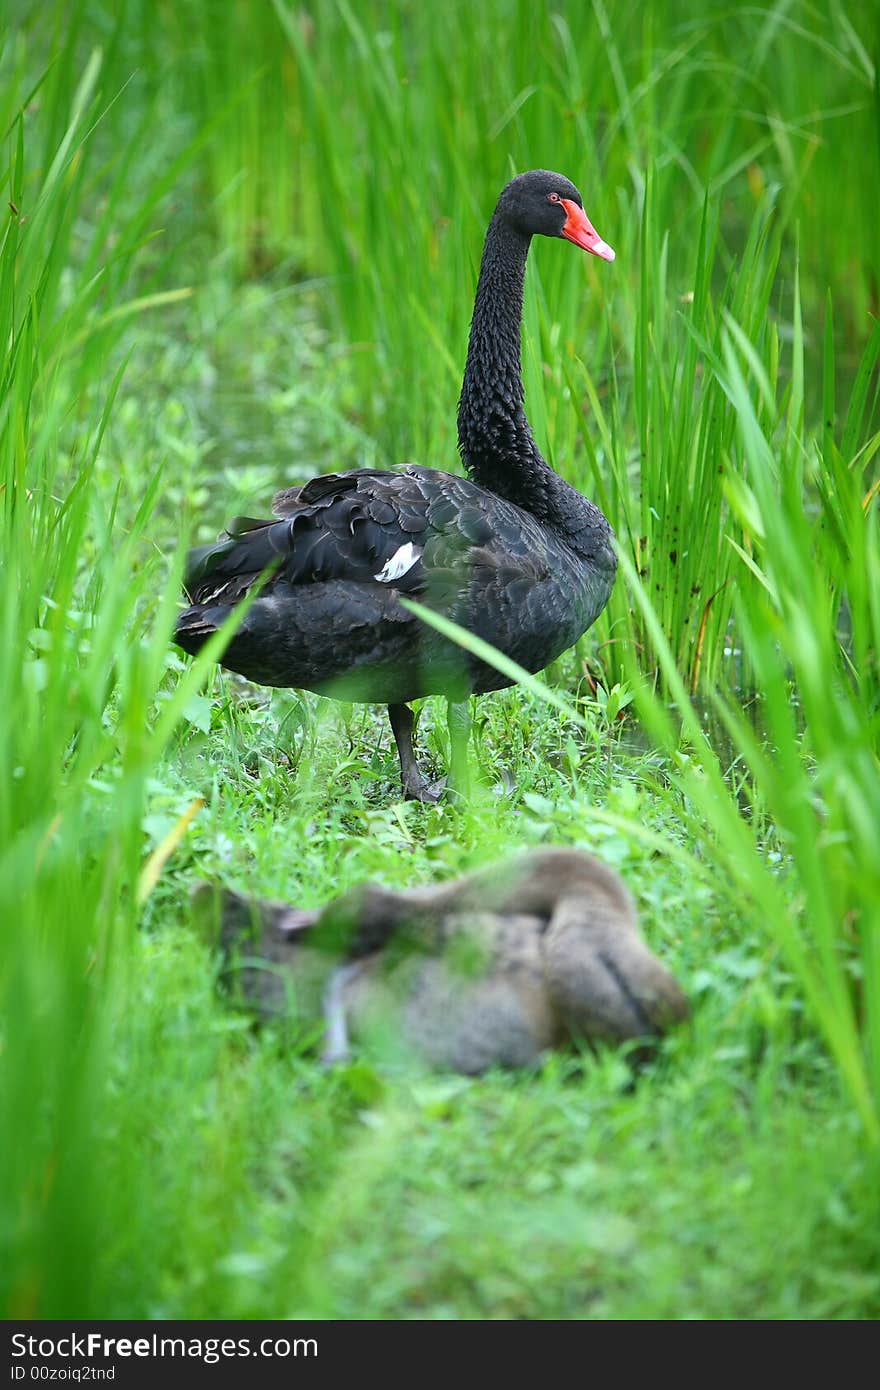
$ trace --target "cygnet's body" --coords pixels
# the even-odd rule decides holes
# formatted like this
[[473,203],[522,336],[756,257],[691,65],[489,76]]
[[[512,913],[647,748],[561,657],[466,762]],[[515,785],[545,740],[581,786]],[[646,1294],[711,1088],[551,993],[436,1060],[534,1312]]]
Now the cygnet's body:
[[315,913],[303,913],[280,903],[246,899],[223,889],[203,884],[196,901],[209,921],[242,997],[266,1017],[293,1009],[301,1020],[326,1019],[326,1058],[335,1060],[347,1053],[349,1031],[356,1039],[391,1033],[432,1066],[475,1075],[493,1066],[520,1067],[534,1063],[544,1051],[573,1039],[611,1042],[654,1035],[689,1013],[687,998],[674,978],[649,950],[639,934],[633,901],[620,878],[599,860],[579,850],[531,850],[512,861],[438,886],[395,892],[373,885],[359,885]]

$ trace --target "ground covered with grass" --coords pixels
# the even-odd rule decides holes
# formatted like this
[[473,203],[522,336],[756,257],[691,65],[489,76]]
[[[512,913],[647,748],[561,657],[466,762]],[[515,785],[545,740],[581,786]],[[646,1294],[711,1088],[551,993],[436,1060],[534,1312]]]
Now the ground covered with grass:
[[[880,1314],[880,866],[880,543],[877,500],[877,242],[869,211],[880,184],[873,35],[857,6],[781,3],[747,13],[663,3],[546,12],[500,0],[465,18],[462,6],[232,5],[115,4],[68,3],[38,16],[22,6],[0,56],[8,218],[0,258],[2,508],[0,719],[0,1289],[8,1317],[865,1318]],[[455,406],[483,225],[507,176],[542,164],[571,173],[619,260],[600,270],[548,243],[531,256],[524,335],[527,410],[549,459],[607,512],[621,541],[621,575],[607,615],[538,682],[473,701],[472,794],[464,803],[405,804],[385,711],[252,687],[170,647],[183,555],[237,513],[261,514],[275,489],[329,470],[410,460],[456,469]],[[410,1058],[366,1052],[333,1071],[318,1065],[315,1030],[255,1025],[216,990],[217,960],[192,925],[188,895],[205,878],[311,908],[368,876],[398,887],[438,880],[537,844],[584,846],[620,872],[634,893],[647,941],[687,988],[694,1015],[647,1059],[626,1049],[551,1055],[535,1072],[470,1079],[422,1072]],[[442,701],[419,708],[419,757],[440,772],[449,759]],[[860,171],[840,182],[842,146]]]

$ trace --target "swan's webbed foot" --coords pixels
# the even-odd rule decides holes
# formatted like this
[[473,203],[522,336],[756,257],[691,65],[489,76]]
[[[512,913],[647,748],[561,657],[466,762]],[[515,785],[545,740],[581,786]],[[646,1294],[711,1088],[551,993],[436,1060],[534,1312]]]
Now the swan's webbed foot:
[[435,805],[444,795],[448,801],[465,800],[469,793],[468,744],[471,728],[471,722],[468,702],[449,700],[447,719],[450,743],[450,776],[429,783],[418,767],[413,748],[414,715],[406,704],[388,705],[389,717],[397,748],[401,771],[401,780],[405,799]]
[[430,783],[420,773],[418,778],[409,780],[404,779],[403,784],[404,796],[406,800],[418,801],[424,804],[435,804],[439,803],[447,789],[447,778],[442,778]]

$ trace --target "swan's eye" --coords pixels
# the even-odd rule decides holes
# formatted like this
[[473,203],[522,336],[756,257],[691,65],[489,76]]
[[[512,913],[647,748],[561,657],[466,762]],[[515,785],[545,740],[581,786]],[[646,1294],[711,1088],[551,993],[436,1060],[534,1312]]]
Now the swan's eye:
[[561,202],[559,194],[555,192],[552,192],[547,195],[548,202],[553,203],[557,203]]

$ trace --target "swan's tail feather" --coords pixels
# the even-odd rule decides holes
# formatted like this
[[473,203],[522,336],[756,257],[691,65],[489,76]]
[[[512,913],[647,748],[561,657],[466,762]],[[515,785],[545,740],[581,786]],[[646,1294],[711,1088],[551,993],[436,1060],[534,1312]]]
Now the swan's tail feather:
[[191,655],[197,654],[208,640],[219,628],[229,612],[228,608],[194,605],[179,614],[174,635],[174,642]]

